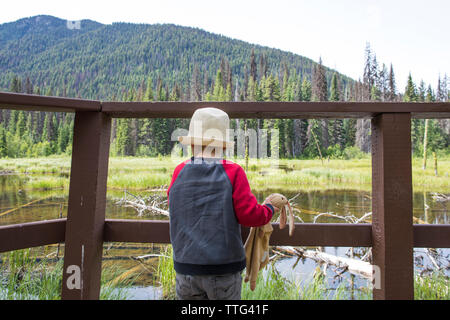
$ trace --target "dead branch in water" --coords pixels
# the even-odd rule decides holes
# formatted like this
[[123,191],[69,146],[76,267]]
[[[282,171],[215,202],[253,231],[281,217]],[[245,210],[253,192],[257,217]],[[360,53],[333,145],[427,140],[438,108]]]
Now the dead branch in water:
[[41,198],[27,203],[14,208],[1,213],[0,212],[0,217],[11,213],[22,208],[30,206],[31,204],[39,202],[52,197],[53,196],[48,196]]
[[[138,212],[138,216],[142,216],[145,212],[151,215],[162,215],[169,216],[169,211],[165,209],[162,209],[162,207],[167,207],[167,199],[164,199],[162,195],[157,194],[153,194],[146,197],[137,196],[133,194],[126,190],[124,190],[124,197],[120,199],[116,202],[116,205],[120,205],[124,207],[130,207],[134,209]],[[128,194],[133,198],[127,197]]]
[[450,201],[450,195],[443,195],[445,194],[434,192],[436,193],[432,193],[432,197],[434,201],[438,202],[442,202],[442,203]]

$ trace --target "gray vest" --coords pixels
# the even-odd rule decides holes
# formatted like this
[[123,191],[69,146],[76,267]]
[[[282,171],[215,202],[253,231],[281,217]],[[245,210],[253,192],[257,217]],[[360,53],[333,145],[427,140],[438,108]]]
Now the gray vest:
[[[203,159],[199,165],[190,160],[179,173],[169,192],[170,228],[170,235],[173,248],[175,269],[185,270],[186,264],[192,269],[197,265],[211,266],[237,263],[241,266],[237,269],[242,270],[245,265],[245,255],[241,235],[241,229],[234,212],[232,196],[232,185],[221,163]],[[213,273],[214,269],[205,273]],[[192,274],[200,273],[194,270]],[[196,162],[200,160],[196,158]]]

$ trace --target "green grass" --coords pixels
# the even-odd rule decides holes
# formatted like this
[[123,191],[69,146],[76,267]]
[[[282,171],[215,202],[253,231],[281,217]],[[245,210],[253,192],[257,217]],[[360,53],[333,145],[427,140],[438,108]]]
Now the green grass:
[[426,276],[420,276],[416,274],[415,279],[414,291],[415,299],[420,300],[450,300],[449,282],[449,278],[441,272],[435,272],[430,275]]
[[[267,159],[258,160],[250,158],[247,174],[252,190],[296,190],[300,188],[304,190],[345,189],[371,190],[371,182],[372,178],[370,157],[365,159],[339,160],[325,160],[323,165],[319,159],[311,160],[283,159],[279,161],[279,167],[274,167],[274,162]],[[169,184],[173,170],[181,160],[173,160],[169,157],[148,158],[142,157],[111,157],[109,165],[108,188],[115,189],[143,190]],[[5,172],[10,171],[23,174],[22,187],[28,190],[41,189],[46,190],[51,189],[68,188],[71,161],[71,157],[63,156],[57,157],[53,156],[45,158],[0,159],[0,169]],[[434,176],[434,170],[430,161],[426,170],[422,170],[422,160],[414,157],[412,161],[413,181],[413,188],[417,191],[424,190],[443,193],[450,192],[450,158],[443,158],[438,160],[438,176]],[[237,158],[236,162],[245,168],[245,161]]]
[[[242,285],[241,294],[242,300],[299,300],[297,299],[307,300],[350,299],[350,294],[343,285],[338,286],[334,291],[327,288],[325,276],[319,273],[313,277],[311,281],[305,281],[302,283],[298,283],[292,279],[287,279],[279,273],[272,263],[267,266],[258,276],[255,290],[252,291],[248,282],[243,281]],[[175,282],[176,273],[173,267],[172,250],[172,246],[168,245],[159,260],[156,270],[156,284],[162,287],[163,293],[163,299],[171,300],[176,299]],[[371,299],[371,292],[366,288],[361,288],[355,295],[354,299]],[[243,280],[245,276],[245,269],[242,274]]]
[[[251,291],[249,282],[244,282],[243,280],[241,295],[242,300],[295,300],[299,299],[299,292],[300,288],[298,285],[294,284],[281,276],[273,265],[272,263],[266,266],[266,270],[260,271],[256,283],[255,291]],[[245,271],[242,276],[245,277]]]
[[[62,278],[63,260],[58,260],[55,264],[43,259],[37,263],[35,257],[30,249],[12,251],[3,255],[4,260],[2,266],[0,276],[0,300],[57,300],[61,299],[61,290]],[[102,269],[100,299],[109,300],[121,300],[129,298],[125,290],[133,284],[135,276],[125,278],[115,282],[111,281],[125,271],[115,266],[110,266]]]
[[164,251],[162,251],[158,261],[157,270],[156,268],[157,281],[160,287],[162,287],[163,299],[168,300],[172,300],[176,299],[175,281],[176,275],[173,264],[173,249],[171,245],[165,247]]
[[67,189],[69,185],[69,180],[66,178],[61,178],[63,177],[44,175],[46,176],[31,176],[26,184],[26,189],[39,190],[64,189]]
[[329,300],[347,300],[351,299],[362,300],[367,300],[372,298],[371,291],[365,287],[355,290],[353,297],[350,291],[346,289],[343,282],[333,289],[328,286],[326,277],[320,272],[316,272],[310,277],[301,281],[293,279],[288,279],[280,275],[273,264],[269,264],[266,270],[260,273],[257,279],[257,284],[255,290],[251,291],[248,283],[243,283],[242,292],[241,296],[243,300]]
[[[332,289],[328,286],[326,278],[319,268],[308,278],[302,280],[290,279],[283,277],[271,263],[259,273],[255,290],[252,291],[248,282],[243,281],[241,295],[242,300],[348,300],[352,299],[359,300],[372,300],[372,290],[367,287],[358,288],[353,290],[353,293],[345,287],[345,282],[341,282],[336,288]],[[420,300],[435,300],[439,299],[450,300],[448,277],[440,273],[429,276],[421,277],[415,274],[415,299]],[[176,298],[175,285],[175,278],[176,274],[173,267],[172,250],[172,246],[168,245],[159,259],[156,272],[156,279],[157,285],[162,287],[163,291],[163,299],[172,300]],[[245,269],[242,275],[244,280],[245,274]]]

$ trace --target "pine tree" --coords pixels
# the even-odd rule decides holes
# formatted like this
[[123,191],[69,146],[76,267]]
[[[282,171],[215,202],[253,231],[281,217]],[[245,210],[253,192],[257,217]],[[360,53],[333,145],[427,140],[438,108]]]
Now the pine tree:
[[[333,122],[332,131],[333,143],[338,145],[342,148],[343,148],[345,143],[344,138],[344,131],[343,120],[341,119],[335,119]],[[334,73],[332,77],[331,84],[331,90],[330,101],[332,101],[336,102],[340,100],[340,96],[337,73]]]
[[[313,79],[313,93],[312,91],[314,101],[328,101],[328,87],[324,68],[322,64],[322,60],[320,57],[318,66],[315,66],[314,70]],[[329,146],[329,123],[328,119],[323,119],[319,121],[321,125],[320,127],[321,135],[321,144],[326,150]]]
[[405,91],[403,98],[403,101],[408,102],[415,102],[419,99],[418,98],[416,87],[412,79],[411,73],[409,73],[409,74]]
[[252,48],[250,59],[250,75],[256,83],[257,77],[257,70],[256,61],[255,57],[254,48]]
[[55,148],[55,144],[56,128],[54,127],[54,123],[53,119],[54,115],[53,114],[49,112],[45,112],[45,117],[43,130],[41,140],[43,143],[48,142],[50,147],[48,152],[52,153],[56,151]]
[[147,80],[147,85],[146,90],[145,92],[142,100],[145,101],[153,101],[154,99],[153,86],[153,82],[151,77],[150,76]]
[[131,132],[130,128],[129,119],[125,118],[118,118],[116,124],[117,124],[116,135],[116,149],[117,155],[122,156],[127,156],[132,155],[132,151],[130,147],[131,145]]
[[18,93],[22,92],[22,89],[21,80],[15,75],[12,80],[11,84],[10,89],[11,92]]
[[260,56],[259,76],[259,80],[263,78],[267,77],[268,68],[266,55],[263,52]]
[[391,63],[388,79],[388,101],[395,101],[396,97],[396,92],[395,77],[393,67],[393,66]]
[[29,94],[33,94],[33,86],[31,82],[29,77],[26,78],[25,87],[25,93]]
[[[295,138],[294,147],[294,154],[299,155],[303,153],[307,145],[308,141],[308,119],[294,119],[294,140]],[[312,91],[311,84],[306,77],[304,77],[300,87],[299,94],[299,101],[311,101]]]
[[370,99],[372,101],[382,101],[382,93],[376,85],[375,85],[371,88],[371,92]]
[[264,101],[279,101],[281,100],[281,96],[280,87],[278,80],[271,74],[264,82],[263,93],[263,97]]
[[202,90],[201,90],[199,69],[197,64],[195,64],[191,80],[190,89],[190,101],[200,101],[202,97]]
[[425,102],[425,98],[426,92],[425,84],[423,80],[421,80],[420,84],[419,84],[417,100],[419,102]]
[[223,81],[222,70],[218,69],[216,76],[215,83],[214,82],[213,99],[215,101],[223,101],[225,96],[223,86]]
[[376,67],[373,65],[375,60],[370,47],[370,43],[366,43],[365,54],[365,59],[363,77],[363,97],[364,101],[366,101],[370,100],[370,96],[371,90],[375,82],[375,76],[374,72],[376,71]]
[[224,101],[232,101],[233,99],[233,97],[231,85],[230,81],[227,85],[226,90],[224,96]]
[[380,101],[384,101],[388,100],[389,88],[388,72],[385,64],[383,63],[380,71],[379,74],[377,86],[380,92]]
[[340,100],[339,98],[340,94],[339,93],[338,82],[337,73],[335,72],[332,77],[330,91],[331,89],[330,97],[329,101],[335,101],[335,102]]
[[17,127],[17,123],[19,114],[19,110],[11,110],[10,113],[8,125],[7,131],[14,135]]
[[325,70],[322,64],[322,60],[320,57],[318,65],[314,67],[313,76],[313,82],[312,91],[313,101],[327,101],[328,99],[328,88],[327,81],[325,73]]
[[3,124],[0,123],[0,158],[6,157],[7,155],[7,148],[6,131],[4,127]]
[[19,137],[24,137],[26,129],[26,125],[25,112],[23,111],[19,111],[17,120],[15,134]]
[[257,83],[252,79],[254,78],[250,77],[248,86],[247,97],[247,101],[256,101],[257,99]]
[[441,78],[439,74],[437,87],[436,94],[436,101],[444,101],[444,93],[442,89],[442,87]]
[[303,82],[302,83],[300,93],[301,91],[300,100],[301,101],[311,101],[312,95],[312,90],[311,83],[306,78],[303,78]]

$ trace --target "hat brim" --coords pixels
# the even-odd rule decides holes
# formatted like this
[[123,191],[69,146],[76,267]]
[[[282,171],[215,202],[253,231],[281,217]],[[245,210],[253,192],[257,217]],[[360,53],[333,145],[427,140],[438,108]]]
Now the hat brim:
[[232,141],[227,141],[216,139],[211,139],[200,137],[184,136],[180,136],[179,138],[178,136],[178,141],[184,145],[198,145],[216,147],[230,148],[234,146],[234,142]]

